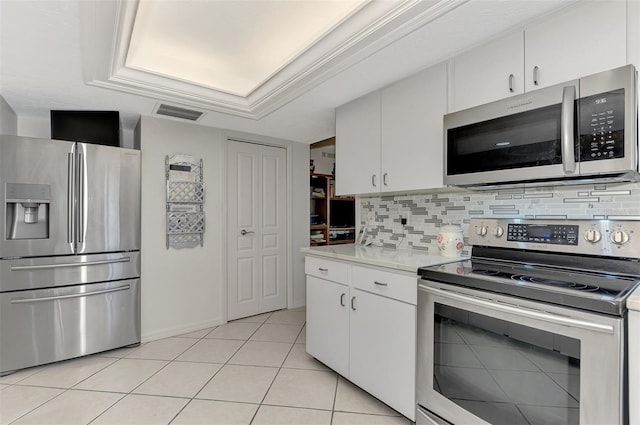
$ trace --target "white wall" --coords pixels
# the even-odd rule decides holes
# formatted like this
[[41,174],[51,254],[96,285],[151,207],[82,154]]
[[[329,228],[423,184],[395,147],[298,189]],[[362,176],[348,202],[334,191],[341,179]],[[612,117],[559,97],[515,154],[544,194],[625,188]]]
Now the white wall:
[[315,168],[314,172],[320,174],[331,174],[334,168],[335,160],[335,145],[334,145],[317,148],[310,149],[310,159],[313,159]]
[[292,202],[293,206],[292,210],[293,258],[293,282],[292,295],[290,298],[290,308],[302,306],[306,304],[306,283],[304,265],[304,256],[299,250],[304,247],[309,247],[309,219],[310,215],[309,188],[309,146],[297,143],[292,143],[292,190]]
[[20,136],[40,138],[50,138],[51,134],[50,123],[50,119],[46,117],[29,116],[21,115],[18,118],[18,135]]
[[[142,340],[147,341],[224,323],[226,313],[225,248],[226,210],[225,199],[226,137],[265,143],[286,146],[291,188],[290,201],[293,206],[289,227],[291,234],[289,249],[292,259],[288,299],[289,307],[297,307],[305,304],[304,258],[299,249],[308,245],[308,176],[309,148],[305,145],[253,135],[242,134],[173,120],[143,116],[134,136],[139,139],[142,155]],[[165,183],[164,166],[165,156],[177,153],[189,154],[204,161],[206,230],[203,247],[179,250],[165,248]]]
[[15,112],[2,96],[0,96],[0,134],[13,135],[17,135],[17,116]]

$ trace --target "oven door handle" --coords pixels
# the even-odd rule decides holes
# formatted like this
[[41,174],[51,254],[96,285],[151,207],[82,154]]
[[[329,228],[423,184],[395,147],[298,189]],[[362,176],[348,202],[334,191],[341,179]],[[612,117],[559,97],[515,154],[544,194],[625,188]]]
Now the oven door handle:
[[576,328],[609,334],[615,334],[613,326],[581,320],[519,306],[502,303],[492,300],[486,300],[477,297],[445,290],[422,286],[419,287],[432,293],[446,298],[453,299],[474,305],[475,306],[482,307],[518,316]]

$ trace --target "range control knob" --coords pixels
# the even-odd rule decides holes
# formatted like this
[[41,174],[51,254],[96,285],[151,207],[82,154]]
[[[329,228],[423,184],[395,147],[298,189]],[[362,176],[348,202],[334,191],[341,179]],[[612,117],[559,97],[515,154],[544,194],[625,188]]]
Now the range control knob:
[[616,245],[622,245],[628,242],[629,240],[629,236],[625,231],[621,230],[618,230],[611,233],[610,238],[611,242],[615,244]]
[[498,226],[493,229],[493,235],[498,238],[502,237],[504,233],[504,228],[500,226]]
[[590,229],[585,232],[585,240],[591,243],[596,243],[600,241],[601,239],[601,232],[595,229]]
[[482,225],[481,225],[476,228],[476,233],[477,235],[483,237],[487,235],[488,229],[486,226]]

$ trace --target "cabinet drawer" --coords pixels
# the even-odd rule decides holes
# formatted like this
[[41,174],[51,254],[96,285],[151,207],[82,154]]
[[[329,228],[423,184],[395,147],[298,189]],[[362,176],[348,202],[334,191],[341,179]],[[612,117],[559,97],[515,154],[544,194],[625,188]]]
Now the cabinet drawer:
[[408,276],[395,273],[357,266],[352,266],[353,287],[376,294],[406,302],[413,305],[417,305],[417,276]]
[[349,264],[338,262],[311,256],[306,256],[305,261],[305,274],[340,283],[347,285],[349,282]]

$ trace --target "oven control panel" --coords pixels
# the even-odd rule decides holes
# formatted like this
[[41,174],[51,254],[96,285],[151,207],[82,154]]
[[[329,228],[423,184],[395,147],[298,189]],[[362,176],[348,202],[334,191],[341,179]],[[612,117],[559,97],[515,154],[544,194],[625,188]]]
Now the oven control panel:
[[472,218],[470,222],[469,229],[469,241],[471,245],[506,248],[538,250],[579,254],[635,258],[640,258],[640,221],[624,220],[567,220]]
[[579,226],[575,225],[560,225],[515,223],[507,225],[507,240],[519,242],[536,242],[560,245],[570,245],[574,246],[578,244],[578,240]]

